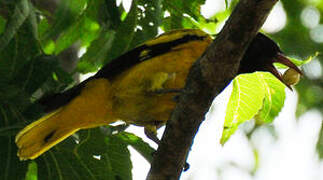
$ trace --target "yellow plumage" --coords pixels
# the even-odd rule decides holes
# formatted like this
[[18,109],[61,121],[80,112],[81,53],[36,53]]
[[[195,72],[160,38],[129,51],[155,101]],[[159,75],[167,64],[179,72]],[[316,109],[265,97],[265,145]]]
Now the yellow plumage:
[[[16,137],[16,143],[19,149],[18,154],[21,160],[28,159],[34,159],[52,147],[77,131],[81,129],[91,128],[112,123],[119,119],[131,124],[143,126],[150,132],[155,133],[156,129],[165,124],[169,117],[171,112],[175,106],[174,97],[177,92],[167,92],[167,90],[179,90],[184,87],[186,77],[191,66],[205,50],[212,40],[207,34],[199,30],[176,30],[162,35],[142,45],[143,46],[151,47],[161,44],[165,45],[169,42],[176,42],[176,45],[172,45],[171,49],[136,64],[119,73],[114,78],[95,78],[87,82],[81,93],[68,103],[24,128]],[[146,56],[151,53],[149,47],[140,53],[140,56]],[[180,41],[188,36],[193,38],[186,41]]]

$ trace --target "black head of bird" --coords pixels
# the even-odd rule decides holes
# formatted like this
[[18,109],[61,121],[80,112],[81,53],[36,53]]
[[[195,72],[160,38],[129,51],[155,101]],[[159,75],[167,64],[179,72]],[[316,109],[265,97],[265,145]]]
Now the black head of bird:
[[277,44],[272,40],[266,36],[260,33],[258,33],[254,39],[253,39],[248,48],[240,63],[240,67],[239,68],[238,73],[249,73],[257,71],[265,71],[270,72],[290,89],[292,90],[291,86],[284,81],[280,72],[274,67],[273,63],[280,63],[285,65],[293,69],[297,72],[302,75],[303,74],[301,70],[287,58],[283,54]]

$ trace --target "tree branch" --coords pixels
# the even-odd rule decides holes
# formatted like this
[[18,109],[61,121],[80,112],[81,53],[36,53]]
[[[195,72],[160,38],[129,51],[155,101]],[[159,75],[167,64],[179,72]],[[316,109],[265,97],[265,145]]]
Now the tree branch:
[[230,82],[236,76],[240,61],[248,45],[261,27],[273,6],[279,0],[240,0],[224,27],[215,40],[201,57],[193,65],[188,76],[184,91],[179,98],[179,102],[174,110],[170,119],[167,124],[164,134],[151,166],[147,179],[150,180],[174,180],[179,178],[181,173],[194,137],[197,132],[200,125],[213,100]]

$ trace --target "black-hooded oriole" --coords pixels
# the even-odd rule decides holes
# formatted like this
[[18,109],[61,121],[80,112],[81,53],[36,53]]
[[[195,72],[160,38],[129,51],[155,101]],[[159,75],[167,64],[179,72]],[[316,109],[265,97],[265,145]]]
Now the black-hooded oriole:
[[[127,123],[140,126],[144,126],[146,134],[155,141],[154,135],[159,127],[165,124],[176,104],[174,98],[184,86],[188,72],[193,63],[200,57],[212,41],[211,37],[207,34],[200,30],[187,29],[185,30],[176,30],[165,33],[131,50],[117,58],[105,66],[93,76],[74,87],[63,92],[48,97],[42,98],[37,102],[44,106],[44,109],[48,114],[27,126],[16,135],[16,143],[19,149],[18,154],[21,160],[36,158],[52,147],[77,131],[81,129],[91,128],[112,123],[118,120],[122,120]],[[257,71],[269,71],[282,81],[282,77],[272,64],[274,62],[279,62],[288,66],[300,73],[301,72],[293,63],[283,56],[279,48],[274,42],[264,35],[259,33],[251,43],[242,59],[238,73],[247,73]]]

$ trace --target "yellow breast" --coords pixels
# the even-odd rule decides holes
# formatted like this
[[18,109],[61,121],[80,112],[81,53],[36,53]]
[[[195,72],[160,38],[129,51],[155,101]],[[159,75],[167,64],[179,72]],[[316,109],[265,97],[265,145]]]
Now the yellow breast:
[[163,124],[167,121],[171,112],[175,106],[174,96],[176,96],[176,93],[164,93],[163,90],[176,89],[180,90],[184,87],[187,75],[191,66],[202,54],[211,41],[211,39],[207,39],[206,41],[192,41],[175,47],[169,52],[140,63],[119,75],[119,76],[112,81],[112,85],[114,93],[112,109],[115,114],[121,119],[126,122],[143,126],[159,122]]

